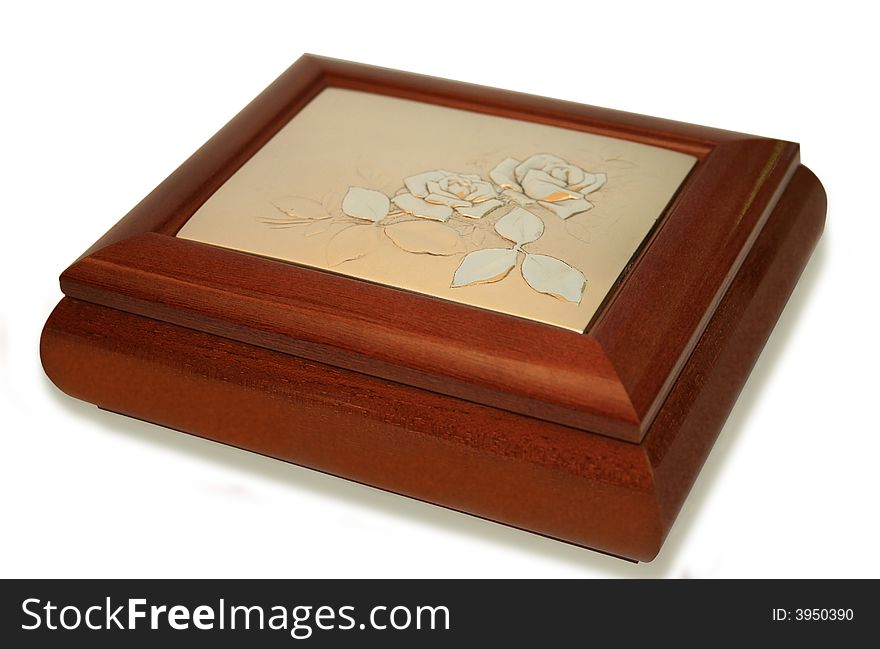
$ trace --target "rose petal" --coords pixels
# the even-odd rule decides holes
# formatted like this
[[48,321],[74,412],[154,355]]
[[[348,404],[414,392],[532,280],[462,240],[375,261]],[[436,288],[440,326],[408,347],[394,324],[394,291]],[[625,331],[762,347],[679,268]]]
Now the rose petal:
[[564,187],[564,182],[554,178],[545,172],[532,169],[527,172],[522,181],[522,185],[526,194],[536,200],[554,202],[571,199],[583,198],[579,193],[569,190]]
[[546,171],[544,170],[529,170],[524,177],[524,182],[529,179],[538,180],[552,184],[558,187],[566,187],[567,185],[565,178],[559,178],[555,177]]
[[563,201],[557,202],[551,202],[539,201],[539,204],[552,211],[558,216],[563,219],[567,219],[573,215],[586,211],[592,208],[594,204],[583,198]]
[[443,222],[449,219],[453,212],[452,208],[445,205],[437,205],[429,203],[422,199],[411,194],[403,194],[393,197],[392,202],[401,209],[410,214],[415,216]]
[[469,218],[480,219],[492,211],[504,205],[504,203],[496,199],[491,199],[469,207],[457,207],[456,212]]
[[544,170],[548,167],[559,166],[564,166],[568,164],[566,161],[559,157],[551,154],[536,154],[528,158],[514,169],[514,176],[518,182],[522,183],[523,180],[528,171],[533,169],[538,170]]
[[388,197],[383,193],[360,187],[350,187],[342,202],[342,211],[349,216],[359,219],[375,222],[381,221],[389,213],[390,205]]
[[558,167],[552,167],[544,171],[552,177],[558,180],[562,181],[563,185],[568,185],[568,170],[564,167],[556,166]]
[[432,180],[426,182],[427,193],[443,194],[444,191],[439,182]]
[[585,179],[585,172],[577,166],[568,164],[563,166],[552,167],[549,172],[552,177],[562,180],[568,188],[572,188],[579,184],[583,184]]
[[490,183],[481,180],[474,183],[474,190],[469,195],[465,197],[467,201],[477,203],[495,198],[497,195],[496,191]]
[[[437,184],[441,189],[441,194],[448,194],[463,199],[472,191],[473,183],[471,180],[457,176],[447,176]],[[428,189],[431,189],[430,184]]]
[[405,178],[404,183],[409,191],[415,196],[424,198],[429,192],[427,186],[428,181],[438,181],[445,177],[445,173],[439,170],[433,170]]
[[469,201],[446,195],[430,193],[423,200],[429,203],[437,205],[444,205],[455,208],[456,207],[467,207],[471,205]]
[[493,169],[489,174],[492,181],[503,188],[513,189],[518,191],[522,190],[514,175],[514,169],[521,163],[517,160],[512,158],[506,158]]
[[583,184],[589,174],[579,167],[571,164],[568,169],[569,173],[568,178],[568,187],[576,191],[580,191],[575,187]]
[[[427,183],[428,195],[434,194],[448,197],[452,199],[461,199],[463,198],[448,189],[448,178],[443,178],[440,182],[430,181]],[[423,198],[427,198],[427,196]]]
[[584,195],[594,192],[603,186],[607,180],[606,174],[602,173],[598,173],[594,174],[585,172],[584,180],[580,183],[571,185],[570,188],[579,192]]

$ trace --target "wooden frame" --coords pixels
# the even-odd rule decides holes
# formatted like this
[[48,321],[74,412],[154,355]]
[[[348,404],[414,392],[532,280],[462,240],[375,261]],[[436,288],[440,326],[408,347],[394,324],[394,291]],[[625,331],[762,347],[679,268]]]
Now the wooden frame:
[[[60,286],[67,297],[48,323],[43,342],[44,366],[62,389],[105,407],[631,558],[648,559],[656,552],[821,230],[825,209],[821,186],[799,162],[798,145],[305,55],[63,273]],[[329,86],[356,89],[622,138],[690,153],[700,159],[659,223],[584,335],[320,271],[179,239],[173,236],[206,199],[322,89]],[[519,479],[537,494],[532,498],[499,500],[487,482],[466,495],[444,485],[421,483],[413,471],[429,457],[455,475],[475,461],[498,488]],[[162,396],[124,394],[120,373],[192,395],[191,416]],[[294,416],[339,445],[339,457],[307,435],[294,441],[269,432],[279,415]],[[239,405],[261,422],[247,439],[245,420],[215,421],[207,410],[221,398]],[[288,383],[307,379],[336,395],[319,400],[316,386],[294,396]],[[99,363],[106,378],[93,373],[85,384],[70,362]],[[359,392],[382,393],[389,412],[356,397]],[[442,418],[442,431],[419,422],[419,412]],[[185,359],[196,368],[188,378],[169,368]],[[365,440],[348,439],[341,425],[365,430]],[[376,458],[397,448],[399,467]],[[243,375],[227,377],[234,365]],[[503,339],[485,332],[507,331]]]

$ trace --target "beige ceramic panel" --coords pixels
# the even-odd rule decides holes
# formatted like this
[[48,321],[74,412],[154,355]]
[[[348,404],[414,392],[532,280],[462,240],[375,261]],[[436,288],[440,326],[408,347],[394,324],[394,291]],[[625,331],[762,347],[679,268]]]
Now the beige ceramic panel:
[[660,148],[564,129],[344,89],[325,89],[238,171],[195,214],[179,232],[179,237],[301,264],[576,331],[584,329],[696,161],[694,157]]

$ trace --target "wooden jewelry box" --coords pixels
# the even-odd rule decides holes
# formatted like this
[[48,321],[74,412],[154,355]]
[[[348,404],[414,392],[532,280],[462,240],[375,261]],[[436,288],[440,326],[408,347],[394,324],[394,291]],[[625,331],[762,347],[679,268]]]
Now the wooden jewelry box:
[[307,55],[293,65],[61,275],[63,298],[46,322],[41,343],[43,367],[60,390],[100,407],[632,560],[654,558],[823,229],[826,202],[822,186],[800,162],[796,144],[332,60]]

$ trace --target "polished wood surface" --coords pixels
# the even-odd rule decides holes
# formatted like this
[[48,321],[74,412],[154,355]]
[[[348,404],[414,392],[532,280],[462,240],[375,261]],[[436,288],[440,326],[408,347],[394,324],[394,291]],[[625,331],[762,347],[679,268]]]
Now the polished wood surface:
[[[642,440],[773,208],[798,167],[798,145],[548,99],[315,57],[305,56],[296,63],[216,135],[62,275],[62,290],[70,297],[443,394],[631,442]],[[584,335],[362,281],[177,239],[172,236],[209,196],[325,86],[351,88],[618,137],[690,153],[700,159],[659,224]]]
[[[193,305],[196,280],[187,275],[177,281],[181,288],[154,320],[131,312],[158,308],[144,285],[156,274],[147,248],[114,285],[118,309],[84,301],[92,297],[108,300],[112,293],[99,285],[114,268],[110,248],[67,278],[84,299],[65,297],[47,322],[40,347],[47,375],[65,392],[105,408],[525,529],[636,560],[651,560],[658,550],[821,233],[825,211],[824,191],[809,170],[799,166],[783,190],[759,187],[753,201],[779,201],[725,290],[640,444],[578,429],[371,375],[297,356],[304,349],[273,350],[283,336],[253,344],[239,340],[221,316],[215,324]],[[256,306],[236,318],[243,331],[253,332],[284,307],[242,285],[231,290],[225,283],[212,289]],[[154,243],[164,252],[184,255],[197,248],[158,241],[158,234],[137,238],[125,223],[118,241],[129,240],[126,255]],[[701,275],[692,278],[692,295],[702,294],[712,282]],[[410,309],[441,314],[451,306],[439,302],[430,306],[418,303]],[[354,301],[351,318],[371,322]],[[186,326],[162,321],[180,317],[192,313]],[[221,336],[203,330],[216,325],[231,336]],[[207,300],[210,291],[202,287],[195,295]],[[280,266],[269,272],[306,270]],[[406,309],[406,300],[384,304]],[[766,176],[782,172],[771,164]],[[622,293],[614,304],[634,298]],[[738,206],[744,219],[749,207]],[[326,282],[344,279],[326,275]]]

